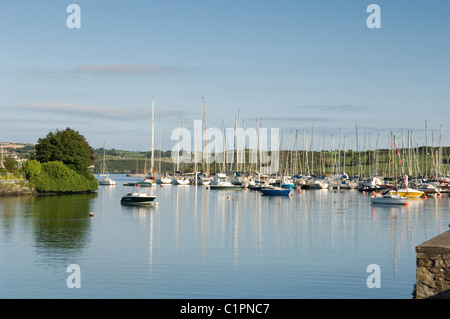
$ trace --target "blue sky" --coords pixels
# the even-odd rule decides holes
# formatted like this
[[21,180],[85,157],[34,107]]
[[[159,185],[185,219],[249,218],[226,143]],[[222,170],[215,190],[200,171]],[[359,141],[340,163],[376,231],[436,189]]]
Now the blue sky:
[[[68,1],[1,1],[0,9],[0,141],[33,143],[50,131],[70,127],[79,131],[92,146],[131,150],[146,150],[150,148],[151,100],[155,98],[157,134],[161,116],[163,149],[171,149],[176,142],[169,139],[182,115],[184,128],[192,129],[194,121],[203,119],[203,96],[206,102],[208,127],[233,127],[238,112],[246,127],[255,126],[257,118],[263,118],[264,128],[283,127],[286,133],[304,130],[310,141],[314,130],[317,149],[325,138],[325,148],[331,147],[331,135],[336,147],[339,132],[349,149],[357,125],[360,148],[367,135],[373,148],[379,137],[379,147],[388,147],[388,134],[392,131],[400,138],[401,133],[413,132],[416,144],[424,145],[425,120],[428,126],[428,143],[437,145],[441,128],[445,145],[449,145],[450,67],[450,1],[421,1],[262,1],[245,0],[237,1],[126,1],[72,0]],[[66,7],[73,2],[81,7],[81,29],[68,29]],[[366,7],[373,2],[381,7],[381,29],[368,29]]]

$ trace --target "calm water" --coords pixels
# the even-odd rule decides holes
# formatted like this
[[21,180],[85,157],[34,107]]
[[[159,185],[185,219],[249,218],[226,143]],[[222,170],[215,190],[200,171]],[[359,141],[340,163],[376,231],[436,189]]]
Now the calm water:
[[[212,191],[200,186],[175,186],[153,187],[152,192],[157,195],[158,206],[143,208],[120,206],[120,198],[132,188],[122,185],[126,181],[133,180],[123,175],[116,175],[117,186],[100,186],[97,194],[85,195],[11,198],[0,198],[0,298],[249,298],[410,298],[415,283],[416,259],[415,246],[447,230],[450,224],[449,195],[420,201],[408,206],[371,206],[369,196],[353,191],[310,190],[286,198],[276,197],[264,197],[257,191]],[[378,264],[381,270],[381,288],[368,288],[366,282],[370,273],[366,271],[369,264]],[[71,263],[80,266],[81,288],[68,289],[66,282],[71,273],[66,270]],[[94,212],[94,218],[89,218],[89,212]]]

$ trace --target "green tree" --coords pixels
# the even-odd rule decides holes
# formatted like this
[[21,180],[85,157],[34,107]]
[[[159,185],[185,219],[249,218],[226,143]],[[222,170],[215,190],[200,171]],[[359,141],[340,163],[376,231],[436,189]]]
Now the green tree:
[[87,177],[93,176],[88,169],[95,159],[93,150],[82,135],[75,131],[67,127],[65,130],[61,131],[57,130],[55,133],[51,132],[44,138],[40,138],[35,147],[34,159],[42,163],[45,163],[55,161],[60,161],[68,167],[78,173]]
[[4,160],[4,165],[5,169],[9,172],[13,172],[16,168],[17,164],[17,162],[13,157],[9,156]]
[[40,174],[41,172],[41,163],[35,160],[29,160],[25,162],[22,168],[22,169],[25,174],[27,179],[29,179]]

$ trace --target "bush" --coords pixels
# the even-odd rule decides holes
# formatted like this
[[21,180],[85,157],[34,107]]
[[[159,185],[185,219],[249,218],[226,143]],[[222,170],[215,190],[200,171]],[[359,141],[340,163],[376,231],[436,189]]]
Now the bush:
[[41,164],[41,170],[39,174],[30,176],[30,183],[37,191],[42,192],[73,193],[71,192],[87,192],[96,190],[98,186],[96,181],[93,175],[88,176],[87,174],[80,175],[59,161],[54,161]]
[[22,168],[22,169],[25,174],[27,179],[29,179],[40,174],[42,169],[41,165],[38,161],[34,160],[29,160],[25,162]]

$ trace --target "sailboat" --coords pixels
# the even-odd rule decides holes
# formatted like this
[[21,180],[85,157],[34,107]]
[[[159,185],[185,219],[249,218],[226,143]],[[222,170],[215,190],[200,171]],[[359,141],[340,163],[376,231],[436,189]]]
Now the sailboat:
[[406,205],[410,198],[419,197],[423,195],[423,192],[413,189],[408,187],[408,177],[404,173],[403,165],[401,160],[400,153],[396,142],[395,144],[396,146],[403,177],[405,183],[405,187],[401,189],[396,188],[395,190],[392,190],[385,194],[381,196],[376,195],[371,197],[371,202],[375,204],[401,204]]
[[137,157],[136,162],[136,173],[125,174],[127,175],[125,176],[132,177],[145,177],[145,174],[141,173],[138,173],[139,169],[139,160]]
[[154,99],[152,96],[152,139],[151,160],[151,172],[149,176],[146,172],[147,159],[145,160],[144,177],[145,177],[143,181],[141,181],[134,183],[127,183],[127,185],[137,186],[144,187],[150,187],[154,186],[155,181],[154,180],[154,174],[156,170],[155,171],[154,164]]
[[159,176],[155,178],[156,185],[157,184],[171,184],[172,180],[170,177],[162,175],[159,175]]
[[209,186],[211,190],[233,189],[241,189],[244,187],[241,185],[234,185],[233,183],[229,181],[226,175],[222,173],[220,173],[215,175],[215,176],[211,181]]
[[105,178],[98,180],[98,185],[109,185],[113,186],[117,183],[115,181],[110,178],[109,179],[109,175],[107,171],[106,164],[105,156],[106,156],[105,144],[104,143],[103,150],[104,152],[101,167],[101,173],[98,175]]
[[171,184],[172,180],[167,174],[162,174],[161,163],[162,159],[161,154],[162,145],[161,147],[161,112],[159,115],[159,162],[159,166],[158,168],[159,174],[155,179],[156,184],[160,184],[158,185],[165,184]]
[[183,176],[174,176],[171,181],[173,185],[189,185],[190,183],[189,179]]

